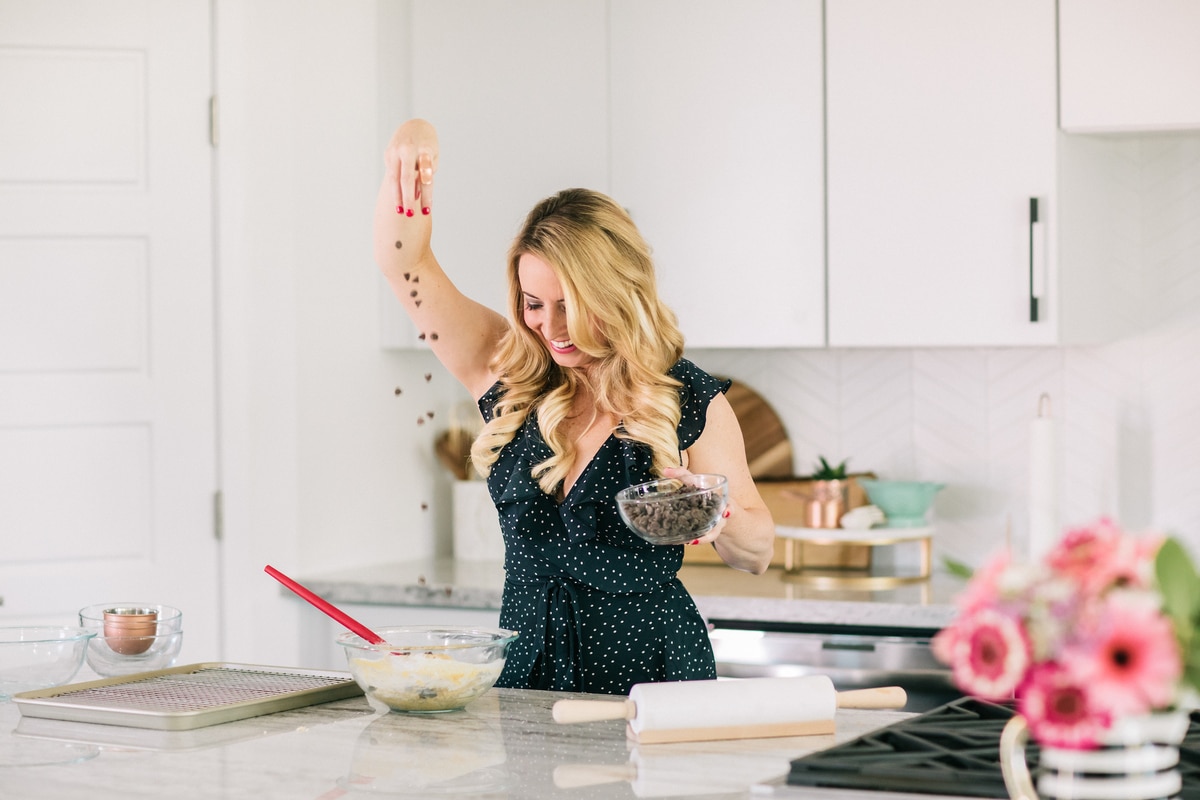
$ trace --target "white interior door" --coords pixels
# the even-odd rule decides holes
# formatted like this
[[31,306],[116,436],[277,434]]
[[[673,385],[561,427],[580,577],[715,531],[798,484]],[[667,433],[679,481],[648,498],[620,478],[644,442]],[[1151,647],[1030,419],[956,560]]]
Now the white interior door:
[[108,601],[157,601],[183,609],[186,635],[181,659],[203,660],[218,655],[218,545],[213,532],[213,494],[216,489],[211,154],[208,138],[208,99],[211,93],[211,29],[209,0],[0,0],[0,364],[0,624],[74,622],[78,607]]

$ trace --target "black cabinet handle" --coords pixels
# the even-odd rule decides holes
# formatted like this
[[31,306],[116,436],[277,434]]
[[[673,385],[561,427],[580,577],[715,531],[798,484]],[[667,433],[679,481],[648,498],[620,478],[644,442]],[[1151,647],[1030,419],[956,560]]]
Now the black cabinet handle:
[[1038,246],[1042,240],[1040,234],[1042,233],[1038,198],[1031,196],[1029,210],[1029,284],[1030,322],[1039,322],[1039,294],[1037,284],[1037,277],[1040,272],[1038,268],[1038,262],[1043,254],[1043,248]]

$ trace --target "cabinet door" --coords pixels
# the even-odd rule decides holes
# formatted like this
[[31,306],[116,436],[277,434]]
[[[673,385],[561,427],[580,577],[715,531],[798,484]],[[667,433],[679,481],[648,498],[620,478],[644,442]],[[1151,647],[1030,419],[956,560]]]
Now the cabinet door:
[[611,85],[612,183],[614,198],[626,206],[654,250],[661,292],[678,316],[690,347],[820,346],[824,344],[824,301],[821,0],[753,0],[737,3],[689,0],[613,0],[611,7]]
[[[826,7],[827,87],[829,342],[831,346],[1043,345],[1055,341],[1053,243],[1056,158],[1055,8],[1053,0],[908,0],[828,0]],[[1030,322],[1031,258],[1035,264],[1035,291],[1041,295],[1038,322]],[[1038,198],[1044,241],[1030,225],[1030,198]]]
[[1061,127],[1069,132],[1121,131],[1143,131],[1200,128],[1200,2],[1188,0],[1059,0]]
[[[408,94],[410,104],[389,127],[388,132],[406,116],[421,116],[438,128],[441,155],[436,183],[433,242],[439,261],[458,286],[471,297],[505,314],[507,293],[505,265],[508,248],[528,210],[540,199],[570,186],[609,191],[606,48],[606,11],[603,4],[528,0],[506,3],[449,3],[442,0],[414,0],[408,21],[410,58],[389,70],[388,53],[381,53],[383,107],[390,108],[389,94]],[[390,292],[384,299],[384,346],[416,348],[424,346]]]

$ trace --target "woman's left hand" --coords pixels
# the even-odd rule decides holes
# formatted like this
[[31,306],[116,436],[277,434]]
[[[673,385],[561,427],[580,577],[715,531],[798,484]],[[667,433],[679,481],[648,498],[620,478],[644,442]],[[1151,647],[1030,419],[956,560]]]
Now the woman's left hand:
[[[732,498],[729,498],[725,509],[714,527],[701,537],[687,543],[691,545],[700,545],[714,542],[721,534],[729,518],[733,515],[735,508]],[[683,467],[676,467],[663,470],[663,477],[680,479],[686,483],[693,473]]]

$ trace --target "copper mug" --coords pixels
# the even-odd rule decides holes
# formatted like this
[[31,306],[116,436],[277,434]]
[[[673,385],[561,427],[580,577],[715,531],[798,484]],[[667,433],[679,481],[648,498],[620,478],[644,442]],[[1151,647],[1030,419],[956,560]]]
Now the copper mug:
[[823,529],[841,528],[840,519],[847,509],[847,481],[835,480],[815,480],[812,485],[812,493],[806,507],[806,526],[810,528]]
[[104,609],[104,636],[110,648],[115,652],[124,655],[135,655],[143,653],[151,647],[157,634],[158,612],[153,608],[127,607],[116,607]]

